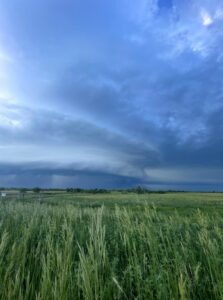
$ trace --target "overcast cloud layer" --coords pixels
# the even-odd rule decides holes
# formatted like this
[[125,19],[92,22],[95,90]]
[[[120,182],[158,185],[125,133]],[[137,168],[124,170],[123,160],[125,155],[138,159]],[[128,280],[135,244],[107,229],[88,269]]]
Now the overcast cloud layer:
[[22,186],[65,187],[69,186],[121,188],[134,186],[140,184],[152,188],[204,190],[223,190],[223,2],[219,0],[94,0],[41,0],[37,1],[23,0],[6,1],[0,0],[0,186]]

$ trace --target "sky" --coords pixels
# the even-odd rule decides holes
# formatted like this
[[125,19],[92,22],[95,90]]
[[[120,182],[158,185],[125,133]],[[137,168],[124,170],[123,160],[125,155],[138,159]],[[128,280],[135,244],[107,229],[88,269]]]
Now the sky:
[[223,190],[223,2],[219,0],[43,0],[36,1],[24,0],[0,1],[0,186],[13,187],[43,187],[125,188],[140,185],[154,189],[205,190]]

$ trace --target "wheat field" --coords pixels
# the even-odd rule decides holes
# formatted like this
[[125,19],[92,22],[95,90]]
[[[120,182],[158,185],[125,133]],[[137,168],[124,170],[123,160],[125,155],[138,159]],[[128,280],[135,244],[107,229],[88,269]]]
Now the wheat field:
[[0,201],[0,299],[18,300],[33,299],[90,299],[223,299],[223,194],[168,193],[163,195],[150,195],[124,194],[115,192],[107,195],[80,195],[65,193],[54,193],[44,194],[40,202],[34,194],[28,193],[22,200],[14,197]]

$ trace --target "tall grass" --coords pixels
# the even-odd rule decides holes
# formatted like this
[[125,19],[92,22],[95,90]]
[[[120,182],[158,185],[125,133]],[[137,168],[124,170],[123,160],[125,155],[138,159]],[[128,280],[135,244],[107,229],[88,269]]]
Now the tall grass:
[[169,214],[158,211],[154,206],[143,205],[135,209],[131,206],[99,207],[80,207],[64,202],[60,205],[52,205],[48,203],[22,202],[0,202],[0,299],[20,300],[29,299],[126,299],[223,299],[223,219],[219,212],[210,215],[197,210],[191,214],[180,215],[177,211]]

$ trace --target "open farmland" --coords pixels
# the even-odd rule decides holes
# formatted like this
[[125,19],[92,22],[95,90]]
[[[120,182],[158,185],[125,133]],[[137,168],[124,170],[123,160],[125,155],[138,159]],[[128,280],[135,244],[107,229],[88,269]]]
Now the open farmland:
[[55,192],[44,193],[40,196],[27,192],[20,200],[15,191],[11,191],[10,197],[0,200],[0,299],[128,299],[223,299],[223,194],[213,193],[186,193],[142,194],[114,192],[106,194],[95,194]]

